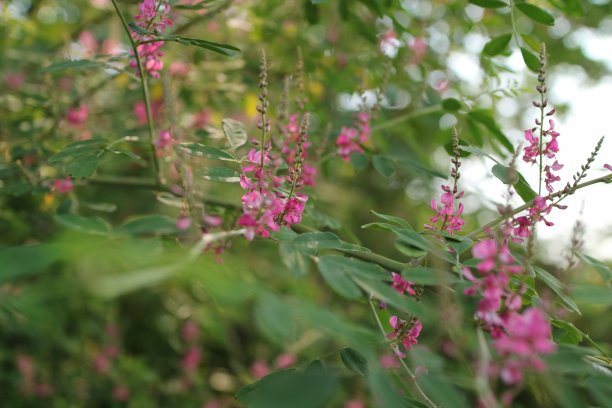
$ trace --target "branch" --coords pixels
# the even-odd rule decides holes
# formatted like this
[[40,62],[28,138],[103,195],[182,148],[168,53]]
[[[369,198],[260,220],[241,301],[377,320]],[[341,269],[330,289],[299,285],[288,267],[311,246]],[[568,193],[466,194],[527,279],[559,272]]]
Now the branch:
[[[508,214],[501,215],[482,227],[464,236],[471,239],[472,239],[479,235],[483,231],[499,224],[509,217],[513,216],[529,208],[533,205],[533,199],[523,205],[514,209]],[[565,189],[549,195],[546,197],[550,199],[558,197],[564,198],[572,194],[577,190],[599,183],[608,183],[612,182],[612,174],[608,174],[608,175],[597,178],[577,185],[571,188],[569,194]]]

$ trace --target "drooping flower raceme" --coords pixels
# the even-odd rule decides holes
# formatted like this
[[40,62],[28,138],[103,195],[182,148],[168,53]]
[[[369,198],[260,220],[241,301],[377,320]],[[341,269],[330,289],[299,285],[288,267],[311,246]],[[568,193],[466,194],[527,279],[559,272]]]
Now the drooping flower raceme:
[[[170,18],[170,6],[168,0],[161,0],[157,2],[154,0],[142,0],[139,5],[139,14],[134,17],[135,24],[144,31],[160,33],[173,24]],[[152,78],[159,78],[159,73],[163,68],[163,62],[161,58],[164,54],[159,50],[164,46],[164,41],[154,41],[157,37],[152,34],[141,34],[133,30],[132,35],[135,41],[140,42],[147,42],[137,46],[138,55],[141,59],[143,70],[149,74]],[[137,61],[134,58],[130,63],[131,68],[137,68]]]
[[[417,319],[413,319],[409,322],[396,316],[391,316],[389,323],[393,329],[393,332],[387,335],[387,338],[392,339],[396,339],[403,344],[405,350],[409,350],[418,343],[417,339],[422,329],[422,323]],[[399,348],[395,347],[394,351],[397,356],[401,358],[406,357],[406,354],[402,352]]]

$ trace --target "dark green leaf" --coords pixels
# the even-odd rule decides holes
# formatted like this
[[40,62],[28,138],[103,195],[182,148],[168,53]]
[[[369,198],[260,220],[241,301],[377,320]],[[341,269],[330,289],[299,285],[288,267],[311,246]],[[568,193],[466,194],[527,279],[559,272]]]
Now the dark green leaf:
[[447,98],[443,100],[441,104],[443,109],[447,111],[458,111],[461,107],[462,105],[460,101],[454,98]]
[[147,267],[114,276],[105,276],[101,278],[96,278],[89,282],[91,291],[96,295],[108,298],[113,298],[138,290],[148,287],[154,286],[166,280],[175,274],[181,268],[182,264],[179,263],[170,265]]
[[241,50],[231,45],[218,43],[200,39],[189,38],[181,36],[171,35],[167,35],[158,37],[166,41],[175,41],[185,45],[191,46],[195,46],[206,49],[221,54],[228,56],[235,56],[242,52]]
[[93,155],[89,156],[80,156],[75,159],[66,165],[66,173],[74,178],[78,178],[89,177],[94,174],[100,161],[100,157],[97,155]]
[[379,155],[375,155],[372,160],[374,168],[382,175],[385,177],[389,177],[393,175],[395,171],[392,161],[384,156]]
[[329,406],[330,400],[336,392],[339,384],[337,377],[324,368],[320,362],[313,362],[302,372],[293,369],[278,371],[264,377],[255,383],[247,385],[238,391],[236,398],[248,408],[321,408]]
[[367,377],[369,373],[369,365],[366,357],[356,350],[352,348],[345,348],[340,351],[340,356],[343,362],[348,369],[364,377]]
[[539,70],[540,65],[539,58],[524,47],[520,48],[523,59],[526,65],[530,70],[534,72],[538,72]]
[[554,276],[547,271],[537,266],[533,266],[534,270],[538,278],[548,286],[553,292],[557,294],[562,301],[572,310],[581,316],[581,312],[576,304],[568,295],[564,293],[562,283]]
[[507,47],[512,37],[512,33],[508,33],[495,37],[485,44],[483,51],[484,54],[490,56],[494,56],[499,54],[503,52]]
[[485,8],[499,8],[506,7],[509,5],[504,2],[499,0],[468,0],[470,4],[471,3],[478,6]]
[[2,272],[0,274],[0,283],[7,282],[24,276],[43,271],[54,263],[61,259],[62,255],[62,250],[58,245],[48,244],[13,247],[0,247],[0,263]]
[[537,6],[524,2],[519,2],[515,4],[518,9],[524,14],[530,18],[535,21],[546,25],[553,26],[555,21],[554,17],[551,14]]
[[56,163],[68,158],[74,158],[85,155],[97,155],[102,149],[106,142],[100,139],[91,139],[89,140],[79,141],[68,144],[59,152],[51,156],[48,160],[49,163]]

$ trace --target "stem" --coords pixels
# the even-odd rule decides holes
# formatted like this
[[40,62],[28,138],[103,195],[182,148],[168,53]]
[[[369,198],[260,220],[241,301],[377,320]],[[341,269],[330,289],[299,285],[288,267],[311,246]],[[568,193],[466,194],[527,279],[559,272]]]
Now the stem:
[[518,48],[520,49],[520,43],[518,37],[518,32],[516,26],[515,18],[514,13],[515,5],[514,1],[510,1],[510,15],[512,30],[512,35],[515,41]]
[[128,25],[115,0],[111,0],[114,7],[121,21],[123,27],[129,39],[137,65],[144,102],[145,104],[149,136],[150,138],[152,159],[154,167],[156,180],[158,185],[163,184],[160,176],[160,169],[155,144],[155,131],[154,131],[152,114],[150,97],[145,74],[135,41],[132,36]]
[[[403,359],[398,356],[394,353],[405,370],[408,374],[410,378],[412,383],[417,391],[420,395],[427,403],[430,407],[437,408],[437,405],[433,402],[427,396],[416,381],[416,377],[408,366]],[[387,334],[379,318],[374,305],[372,301],[372,294],[369,299],[369,304],[377,324],[382,334],[385,339]]]
[[[491,228],[504,221],[504,220],[525,210],[533,205],[533,200],[532,200],[519,207],[516,208],[511,211],[496,218],[482,227],[466,235],[467,238],[473,239],[479,235],[485,229]],[[577,190],[599,183],[608,183],[612,182],[612,175],[606,175],[577,185],[572,189],[571,194]],[[562,190],[547,196],[550,199],[560,197],[560,199],[555,204],[570,195],[566,191]]]
[[379,125],[372,126],[372,131],[376,131],[394,126],[395,125],[419,116],[420,116],[441,111],[442,109],[441,105],[437,104],[415,111],[407,113],[385,121],[378,124]]
[[[542,188],[543,164],[543,152],[544,126],[544,116],[545,102],[544,89],[540,93],[541,97],[540,104],[540,129],[539,152],[539,177],[538,194],[540,197]],[[541,86],[543,87],[546,85],[542,82]]]

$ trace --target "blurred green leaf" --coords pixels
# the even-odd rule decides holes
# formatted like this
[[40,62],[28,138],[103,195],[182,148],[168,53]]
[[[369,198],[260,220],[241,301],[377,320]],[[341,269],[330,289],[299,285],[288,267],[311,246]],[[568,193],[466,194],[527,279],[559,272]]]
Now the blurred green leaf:
[[512,37],[512,33],[508,33],[496,37],[491,39],[490,41],[486,43],[483,49],[483,54],[490,56],[494,56],[499,54],[503,52],[507,47]]
[[582,260],[593,267],[599,274],[604,281],[609,282],[612,280],[612,270],[605,264],[601,261],[588,255],[580,253],[577,253],[577,256]]
[[447,98],[443,100],[441,104],[443,109],[447,111],[458,111],[462,106],[461,102],[458,100],[454,98]]
[[510,153],[514,153],[514,147],[509,140],[501,130],[491,115],[491,113],[485,110],[479,109],[468,112],[468,117],[480,123],[486,127],[492,134],[498,142],[507,149]]
[[230,118],[226,118],[222,120],[222,129],[233,151],[246,144],[247,140],[247,134],[243,124],[236,120]]
[[98,217],[86,217],[70,214],[65,214],[61,215],[57,215],[54,217],[56,221],[67,228],[90,234],[99,235],[107,235],[111,232],[112,228],[106,221]]
[[270,292],[266,292],[259,296],[255,305],[254,314],[255,323],[259,331],[271,342],[282,345],[296,339],[297,329],[290,308],[288,308],[283,299]]
[[579,304],[598,305],[612,305],[612,288],[590,284],[573,285],[572,292],[573,297]]
[[0,279],[0,283],[5,283],[17,278],[43,271],[47,268],[61,259],[63,255],[63,250],[59,245],[49,244],[34,245],[14,247],[0,247],[0,262],[1,268]]
[[364,377],[367,377],[369,373],[369,364],[365,356],[358,351],[352,348],[345,348],[340,351],[340,355],[341,359],[346,367],[350,370]]
[[379,155],[375,155],[372,159],[373,165],[376,170],[384,177],[390,177],[394,174],[395,170],[392,161],[384,156]]
[[345,298],[351,300],[357,299],[361,297],[362,293],[358,286],[353,281],[350,276],[350,271],[346,268],[337,268],[337,263],[331,261],[335,258],[323,257],[317,262],[318,270],[326,282],[336,293]]
[[529,3],[523,2],[518,2],[514,4],[520,11],[531,19],[535,21],[546,25],[553,26],[555,21],[554,17],[549,13],[539,7]]
[[469,3],[485,8],[499,8],[506,7],[509,5],[504,2],[499,0],[467,0],[470,2]]
[[203,169],[199,174],[206,180],[217,182],[232,183],[236,183],[240,181],[240,174],[236,171],[230,168],[224,167],[209,167]]
[[197,143],[184,143],[175,145],[175,148],[179,150],[187,153],[194,156],[206,158],[211,159],[223,160],[228,161],[236,161],[236,159],[230,154],[222,150]]
[[180,230],[176,227],[176,222],[174,219],[160,215],[146,215],[144,216],[136,217],[129,220],[117,229],[117,232],[133,235],[164,234],[171,234],[176,233]]
[[537,266],[533,266],[533,268],[536,273],[537,277],[549,287],[563,302],[567,306],[572,310],[579,315],[581,315],[580,310],[576,304],[568,295],[564,293],[563,286],[559,280],[554,276],[547,271],[542,268]]
[[83,178],[92,176],[95,172],[98,166],[101,158],[97,155],[84,155],[76,158],[70,162],[65,166],[66,172],[69,175],[74,178]]

